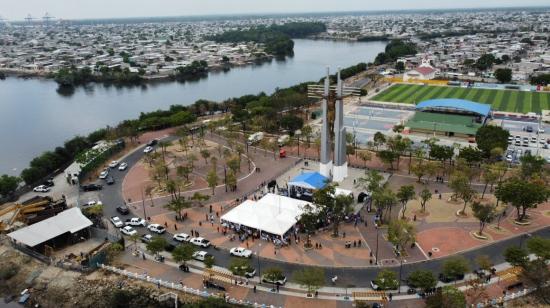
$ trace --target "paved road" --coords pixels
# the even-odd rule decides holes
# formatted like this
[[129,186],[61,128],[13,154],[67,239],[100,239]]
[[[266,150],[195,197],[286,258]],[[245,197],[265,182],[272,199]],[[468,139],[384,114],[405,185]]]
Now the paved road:
[[[369,286],[369,281],[375,278],[379,271],[379,267],[373,267],[367,264],[362,268],[325,268],[326,280],[326,285],[331,285],[330,279],[335,276],[339,276],[336,286],[344,287],[349,286],[364,287]],[[120,216],[116,211],[116,207],[123,203],[122,188],[122,182],[127,171],[121,172],[116,169],[111,172],[116,182],[113,186],[104,186],[103,190],[99,192],[99,196],[104,205],[104,213],[105,217]],[[474,261],[477,256],[482,255],[488,255],[496,265],[505,261],[501,255],[505,249],[510,246],[519,246],[523,236],[518,236],[466,252],[461,254],[472,262],[472,270],[474,267]],[[443,262],[446,258],[442,258],[411,264],[404,263],[402,268],[403,278],[407,277],[409,272],[419,269],[427,269],[437,274],[439,273]],[[294,264],[260,257],[259,262],[262,271],[269,267],[280,267],[288,277],[292,277],[293,272],[304,268],[304,264]],[[232,259],[226,250],[211,247],[205,250],[215,257],[217,265],[228,267]],[[144,154],[141,148],[126,157],[124,161],[128,163],[128,170],[138,162]],[[531,234],[546,237],[550,237],[550,226]],[[172,239],[172,235],[167,233],[162,235],[172,243],[177,244]],[[255,257],[251,262],[258,269],[258,258]],[[137,228],[141,235],[147,233],[146,228]],[[399,265],[392,268],[397,274],[399,271]],[[174,140],[176,137],[168,137],[168,140]]]

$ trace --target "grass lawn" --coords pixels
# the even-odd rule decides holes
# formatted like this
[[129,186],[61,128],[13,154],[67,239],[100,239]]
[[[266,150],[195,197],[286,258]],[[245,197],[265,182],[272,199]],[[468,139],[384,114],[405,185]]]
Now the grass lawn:
[[550,109],[550,93],[530,92],[510,90],[482,89],[454,87],[417,85],[407,84],[396,84],[375,96],[373,100],[378,101],[415,104],[426,100],[438,98],[452,98],[463,99],[486,104],[491,104],[494,110],[523,113],[532,112],[540,113],[544,109]]

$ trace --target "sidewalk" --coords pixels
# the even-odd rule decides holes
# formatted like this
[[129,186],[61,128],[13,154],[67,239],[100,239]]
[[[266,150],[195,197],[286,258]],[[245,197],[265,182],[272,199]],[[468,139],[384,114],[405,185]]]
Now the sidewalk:
[[[254,277],[248,281],[248,286],[242,279],[236,284],[224,284],[228,296],[237,300],[262,303],[278,306],[291,307],[305,306],[312,307],[322,303],[322,307],[352,307],[353,300],[352,292],[374,292],[369,288],[341,288],[325,286],[319,289],[317,298],[309,298],[306,294],[306,289],[294,283],[287,282],[284,287],[280,287],[278,293],[271,285],[259,284],[259,277]],[[190,274],[178,270],[178,264],[170,260],[169,254],[163,253],[166,258],[163,263],[153,261],[154,257],[146,253],[145,258],[133,256],[130,250],[126,251],[119,259],[121,263],[125,264],[128,271],[144,274],[170,282],[179,283],[185,286],[200,289],[204,289],[202,285],[204,265],[200,262],[194,261],[187,262],[190,268]],[[400,307],[405,303],[411,307],[416,307],[424,301],[416,295],[407,295],[404,287],[403,290],[404,295],[393,295],[393,301],[399,301],[400,304],[395,303],[389,306],[387,302],[385,307]],[[252,291],[255,285],[257,292]],[[214,268],[222,269],[215,266]]]

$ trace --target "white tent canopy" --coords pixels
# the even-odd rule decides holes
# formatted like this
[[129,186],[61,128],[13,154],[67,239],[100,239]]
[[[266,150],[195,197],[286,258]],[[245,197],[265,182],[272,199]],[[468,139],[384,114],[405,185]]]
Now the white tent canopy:
[[312,205],[308,202],[274,194],[268,194],[257,201],[247,200],[221,217],[221,220],[235,224],[244,226],[277,235],[282,236],[296,224],[299,217],[303,212],[304,205]]
[[68,232],[75,233],[92,225],[93,223],[83,215],[79,208],[72,208],[59,213],[55,216],[29,226],[17,230],[8,234],[11,239],[28,246],[33,247]]

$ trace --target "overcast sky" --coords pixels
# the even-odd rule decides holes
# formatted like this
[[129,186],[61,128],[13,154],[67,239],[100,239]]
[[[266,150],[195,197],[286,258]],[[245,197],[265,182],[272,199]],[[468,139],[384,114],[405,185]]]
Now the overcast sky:
[[47,12],[58,18],[69,19],[125,17],[158,16],[175,16],[225,14],[272,13],[297,12],[342,11],[371,10],[433,9],[442,8],[509,7],[514,6],[550,6],[549,0],[465,0],[460,1],[440,0],[388,0],[384,1],[364,0],[0,0],[0,16],[14,20],[21,20],[28,14],[37,17],[41,17]]

